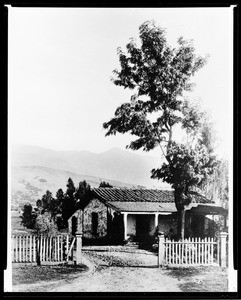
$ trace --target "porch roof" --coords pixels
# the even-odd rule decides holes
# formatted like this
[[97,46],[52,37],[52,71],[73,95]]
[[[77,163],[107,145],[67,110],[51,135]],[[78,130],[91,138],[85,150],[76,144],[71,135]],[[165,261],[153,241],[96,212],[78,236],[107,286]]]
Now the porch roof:
[[[126,202],[114,201],[116,202],[113,202],[105,203],[112,208],[120,212],[139,213],[173,213],[177,212],[176,206],[175,203],[160,203],[146,202]],[[216,215],[222,215],[226,216],[228,212],[226,209],[220,206],[215,205],[211,204],[205,204],[191,203],[186,209],[189,213],[193,214]]]
[[197,214],[214,215],[220,214],[221,215],[225,215],[225,217],[228,213],[228,210],[222,207],[216,205],[200,204],[196,207],[192,207],[189,211],[193,214],[197,213]]
[[[157,203],[153,202],[149,203],[143,202],[123,202],[115,201],[117,202],[113,202],[105,203],[109,206],[118,211],[123,212],[150,213],[171,213],[178,212],[176,208],[175,203]],[[198,213],[196,214],[215,215],[219,214],[222,215],[227,215],[227,210],[219,206],[218,206],[211,204],[202,204],[192,203],[185,209],[192,214]]]
[[147,213],[154,212],[152,213],[161,212],[171,212],[171,213],[176,211],[175,203],[167,203],[143,202],[124,202],[117,201],[113,202],[107,203],[108,206],[108,204],[112,207],[119,211],[130,212],[149,212]]

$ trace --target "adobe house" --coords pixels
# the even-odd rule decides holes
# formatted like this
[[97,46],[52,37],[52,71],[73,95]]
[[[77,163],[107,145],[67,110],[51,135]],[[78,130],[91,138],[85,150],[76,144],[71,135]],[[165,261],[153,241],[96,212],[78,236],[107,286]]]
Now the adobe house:
[[[167,236],[175,237],[177,233],[177,224],[178,220],[176,207],[174,201],[174,192],[170,190],[138,189],[114,188],[92,188],[92,198],[83,210],[78,210],[68,219],[69,228],[69,232],[73,234],[77,231],[83,233],[83,237],[87,239],[95,239],[106,238],[118,242],[131,240],[138,242],[150,239],[154,237],[158,231],[162,231]],[[222,215],[225,221],[227,214],[227,210],[212,203],[207,199],[199,194],[192,192],[193,200],[187,209],[186,216],[186,224],[185,233],[186,237],[198,237],[209,236],[214,223],[213,216]]]

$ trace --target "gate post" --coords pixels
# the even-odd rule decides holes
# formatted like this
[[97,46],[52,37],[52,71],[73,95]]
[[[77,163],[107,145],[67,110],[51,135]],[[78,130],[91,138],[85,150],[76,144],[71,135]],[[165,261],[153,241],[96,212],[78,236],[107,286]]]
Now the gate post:
[[76,236],[76,245],[77,243],[76,248],[76,263],[77,265],[82,264],[82,233],[78,233],[77,231]]
[[164,233],[160,232],[158,232],[158,267],[163,265],[164,259]]
[[226,232],[220,232],[220,244],[221,244],[220,246],[221,250],[220,248],[221,253],[220,258],[220,263],[221,267],[226,267],[226,254],[227,256],[226,249],[227,234],[228,235]]

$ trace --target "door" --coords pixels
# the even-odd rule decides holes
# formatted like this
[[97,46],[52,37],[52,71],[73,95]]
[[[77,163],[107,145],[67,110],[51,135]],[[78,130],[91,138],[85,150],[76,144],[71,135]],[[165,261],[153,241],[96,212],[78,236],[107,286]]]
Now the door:
[[137,215],[136,218],[136,235],[137,241],[138,241],[140,246],[147,247],[151,246],[153,242],[154,238],[151,233],[152,233],[154,224],[154,216],[152,215]]

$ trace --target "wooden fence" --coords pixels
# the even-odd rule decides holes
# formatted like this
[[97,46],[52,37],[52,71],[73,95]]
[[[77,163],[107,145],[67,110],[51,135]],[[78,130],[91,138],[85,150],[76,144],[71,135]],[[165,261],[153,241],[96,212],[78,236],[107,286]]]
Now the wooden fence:
[[212,265],[219,262],[219,244],[212,238],[206,238],[202,239],[198,238],[191,238],[181,241],[173,241],[166,239],[163,244],[164,248],[163,255],[163,260],[164,264],[173,265]]
[[43,235],[35,235],[31,234],[27,235],[26,234],[22,235],[12,235],[12,262],[19,262],[23,263],[28,262],[37,262],[37,258],[39,258],[40,262],[59,262],[64,261],[68,252],[69,242],[69,237],[67,234],[53,235],[49,236]]

